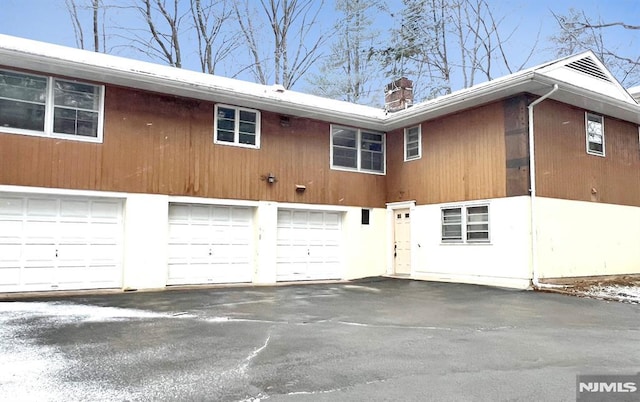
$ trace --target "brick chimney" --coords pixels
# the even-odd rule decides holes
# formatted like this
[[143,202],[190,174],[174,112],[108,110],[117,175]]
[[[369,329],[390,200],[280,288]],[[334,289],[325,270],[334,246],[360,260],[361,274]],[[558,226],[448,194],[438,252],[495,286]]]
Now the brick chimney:
[[405,77],[402,77],[385,86],[385,110],[389,112],[396,112],[411,107],[413,104],[413,85],[412,81]]

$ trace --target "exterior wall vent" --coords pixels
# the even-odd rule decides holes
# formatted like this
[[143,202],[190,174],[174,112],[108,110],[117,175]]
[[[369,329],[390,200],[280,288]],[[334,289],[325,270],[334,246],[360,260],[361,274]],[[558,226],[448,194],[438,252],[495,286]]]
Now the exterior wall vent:
[[601,68],[589,57],[586,57],[567,64],[566,67],[605,81],[610,82],[612,81]]

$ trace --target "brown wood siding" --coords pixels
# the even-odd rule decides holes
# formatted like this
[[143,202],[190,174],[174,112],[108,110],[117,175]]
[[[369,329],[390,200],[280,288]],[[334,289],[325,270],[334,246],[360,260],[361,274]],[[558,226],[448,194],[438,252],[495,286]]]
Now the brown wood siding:
[[[106,87],[104,141],[100,144],[0,133],[0,184],[126,192],[194,196],[212,198],[237,199],[374,207],[384,207],[385,176],[330,170],[330,123],[291,117],[289,127],[281,127],[279,114],[262,112],[261,117],[261,148],[257,150],[213,144],[213,104],[114,87]],[[277,183],[268,184],[264,177],[272,172],[277,178]],[[306,185],[306,192],[296,192],[296,185]]]
[[535,107],[534,122],[536,144],[537,190],[539,196],[627,205],[640,206],[640,151],[638,141],[638,127],[634,124],[604,116],[605,148],[605,157],[590,155],[586,153],[585,110],[550,100],[547,100]]
[[423,123],[422,124],[422,158],[404,163],[404,130],[398,130],[387,134],[388,153],[387,188],[387,198],[389,202],[415,200],[417,204],[427,204],[506,197],[506,169],[505,146],[504,111],[502,101]]

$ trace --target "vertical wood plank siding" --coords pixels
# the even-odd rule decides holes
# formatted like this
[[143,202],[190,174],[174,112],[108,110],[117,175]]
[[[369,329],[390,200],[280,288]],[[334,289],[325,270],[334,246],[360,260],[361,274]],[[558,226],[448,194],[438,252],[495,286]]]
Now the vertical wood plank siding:
[[[195,196],[201,197],[377,207],[384,207],[385,176],[330,170],[330,123],[290,117],[290,127],[281,127],[279,114],[262,112],[261,148],[257,150],[213,144],[213,104],[148,93],[117,87],[107,87],[105,102],[105,127],[103,144],[98,144],[0,133],[0,184],[125,192]],[[277,182],[270,185],[264,179],[269,172],[277,176]],[[296,193],[296,184],[307,186],[304,193]]]
[[640,206],[640,151],[638,141],[638,127],[634,124],[604,116],[605,148],[605,157],[586,154],[585,110],[547,99],[536,107],[534,124],[536,139],[537,183],[538,195],[548,197],[636,206]]
[[506,169],[505,146],[504,111],[501,101],[438,119],[422,123],[422,158],[404,163],[404,130],[397,130],[387,135],[388,150],[387,191],[387,201],[392,202],[415,200],[419,205],[501,197],[506,197]]

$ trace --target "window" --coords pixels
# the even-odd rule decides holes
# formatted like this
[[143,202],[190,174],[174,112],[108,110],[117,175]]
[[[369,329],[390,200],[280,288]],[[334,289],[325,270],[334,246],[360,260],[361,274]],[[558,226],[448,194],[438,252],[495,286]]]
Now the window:
[[103,87],[95,85],[73,81],[2,70],[0,70],[0,126],[3,132],[98,142],[102,142]]
[[225,144],[253,148],[259,148],[260,144],[260,115],[259,111],[223,105],[216,105],[214,111],[214,142],[220,144]]
[[603,117],[599,115],[588,113],[586,113],[586,125],[587,153],[589,154],[603,156],[605,155],[605,145]]
[[352,128],[336,126],[332,126],[331,145],[331,167],[368,172],[384,173],[385,169],[385,134]]
[[421,126],[414,126],[416,127],[406,128],[405,131],[404,141],[405,145],[405,156],[404,160],[407,161],[413,160],[421,158]]
[[443,208],[441,211],[442,236],[441,238],[443,243],[472,243],[489,242],[489,210],[488,205],[478,205],[465,207]]

